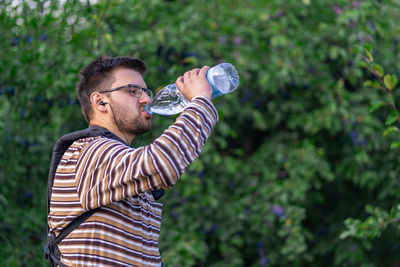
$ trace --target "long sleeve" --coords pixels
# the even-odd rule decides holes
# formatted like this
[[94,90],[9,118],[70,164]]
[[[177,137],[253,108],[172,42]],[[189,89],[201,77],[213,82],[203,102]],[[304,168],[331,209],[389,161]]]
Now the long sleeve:
[[204,97],[196,97],[171,126],[158,138],[150,145],[134,149],[114,140],[103,138],[97,138],[83,148],[76,166],[76,186],[82,206],[86,209],[91,209],[134,196],[140,193],[157,189],[164,189],[173,186],[190,163],[197,158],[218,119],[217,111],[210,101]]

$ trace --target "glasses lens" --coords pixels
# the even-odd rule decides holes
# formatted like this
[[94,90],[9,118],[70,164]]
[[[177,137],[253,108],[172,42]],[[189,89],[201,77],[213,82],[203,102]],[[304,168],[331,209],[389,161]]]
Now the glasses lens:
[[126,86],[130,89],[127,91],[131,94],[130,95],[140,98],[141,97],[143,92],[145,92],[150,98],[151,100],[153,97],[153,92],[150,90],[149,89],[140,87],[136,85],[130,84]]
[[147,89],[143,89],[146,94],[151,98],[149,99],[153,99],[153,92],[150,90],[146,88]]
[[128,86],[128,90],[126,91],[128,91],[130,95],[137,97],[140,97],[141,93],[141,88],[140,88],[136,86]]

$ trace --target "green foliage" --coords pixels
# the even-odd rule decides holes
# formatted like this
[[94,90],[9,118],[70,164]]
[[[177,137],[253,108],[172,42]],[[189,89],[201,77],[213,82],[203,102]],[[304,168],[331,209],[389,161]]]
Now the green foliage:
[[[149,67],[144,77],[149,88],[160,89],[188,69],[225,62],[233,63],[239,71],[241,82],[236,92],[214,100],[219,112],[220,120],[199,158],[194,162],[173,189],[161,200],[165,205],[160,241],[163,258],[168,266],[394,266],[400,260],[399,233],[399,159],[396,147],[400,146],[398,135],[399,118],[394,99],[400,99],[396,81],[400,70],[398,30],[400,6],[399,0],[386,1],[262,0],[174,1],[153,0],[145,1],[128,0],[68,1],[34,0],[16,1],[0,0],[0,27],[2,31],[0,42],[0,184],[0,252],[0,266],[47,266],[43,258],[42,248],[46,238],[46,186],[49,163],[53,144],[63,134],[86,126],[77,103],[74,89],[80,69],[99,55],[128,55],[142,58]],[[134,140],[133,146],[146,144],[161,134],[175,118],[154,115],[154,131]]]
[[[372,63],[374,59],[370,52],[371,46],[366,46],[365,52],[367,56],[364,57],[365,61],[361,62],[360,65],[367,68],[376,78],[376,81],[367,80],[364,84],[364,86],[374,87],[384,92],[386,96],[386,102],[379,99],[375,99],[371,102],[369,110],[371,112],[373,112],[381,107],[386,106],[390,106],[392,110],[387,117],[385,123],[386,129],[382,135],[386,136],[391,133],[399,132],[398,126],[393,126],[394,122],[400,123],[400,116],[396,105],[394,96],[392,93],[393,89],[396,87],[398,80],[396,75],[392,74],[385,74],[384,76],[384,71],[382,67],[374,63]],[[390,147],[394,148],[397,147],[397,142],[393,142]]]
[[350,236],[355,237],[361,239],[373,239],[377,237],[381,236],[383,230],[384,230],[392,223],[397,223],[400,219],[400,205],[392,209],[388,212],[377,207],[373,207],[367,204],[366,208],[366,212],[370,215],[367,219],[363,221],[356,219],[346,219],[345,223],[347,228],[339,237],[343,239]]
[[[366,208],[366,212],[370,215],[364,220],[349,218],[345,220],[346,229],[340,235],[341,240],[352,237],[362,240],[371,248],[371,244],[366,240],[371,240],[381,236],[382,233],[388,226],[397,225],[400,220],[400,204],[393,208],[388,212],[378,207],[367,205]],[[396,86],[398,80],[395,74],[383,74],[384,72],[383,68],[376,64],[371,64],[374,60],[370,51],[371,47],[367,45],[365,61],[360,64],[370,70],[377,80],[378,81],[366,81],[363,85],[377,88],[385,93],[386,97],[386,101],[374,99],[370,106],[369,111],[373,112],[383,106],[389,106],[393,109],[387,116],[385,123],[386,128],[383,134],[384,137],[394,133],[399,134],[399,124],[394,125],[396,122],[400,124],[400,118],[392,91]],[[392,141],[390,148],[400,148],[400,143],[397,141]]]

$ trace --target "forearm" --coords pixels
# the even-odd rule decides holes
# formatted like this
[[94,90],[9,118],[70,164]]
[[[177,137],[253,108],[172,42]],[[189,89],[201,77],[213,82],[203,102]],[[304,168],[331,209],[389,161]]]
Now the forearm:
[[203,97],[197,97],[192,102],[177,119],[175,123],[168,128],[162,135],[151,144],[149,149],[157,153],[161,158],[166,159],[166,165],[161,165],[159,171],[154,174],[159,175],[164,187],[169,187],[174,184],[186,168],[194,159],[198,157],[203,147],[211,132],[212,128],[216,123],[218,119],[218,115],[216,110],[211,101]]

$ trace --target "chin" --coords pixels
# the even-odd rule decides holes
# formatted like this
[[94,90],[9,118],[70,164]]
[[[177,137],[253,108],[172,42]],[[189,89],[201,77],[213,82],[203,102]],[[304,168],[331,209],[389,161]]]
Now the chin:
[[130,132],[135,135],[143,134],[151,130],[152,129],[152,125],[150,120],[150,123],[146,125],[141,125],[141,127],[136,127],[135,129],[131,129],[131,131]]

